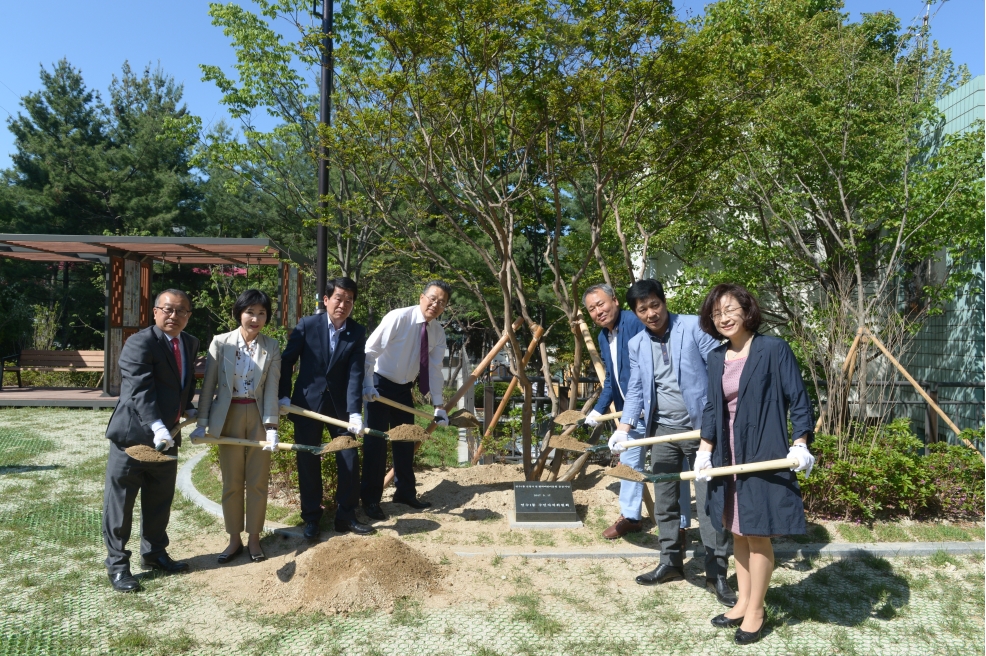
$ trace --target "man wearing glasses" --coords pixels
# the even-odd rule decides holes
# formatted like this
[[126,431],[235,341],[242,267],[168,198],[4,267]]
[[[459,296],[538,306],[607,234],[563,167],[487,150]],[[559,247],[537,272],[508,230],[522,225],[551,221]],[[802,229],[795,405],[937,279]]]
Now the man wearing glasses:
[[[377,401],[382,397],[413,407],[412,388],[416,380],[421,394],[430,397],[434,410],[434,421],[441,426],[448,426],[448,418],[443,406],[443,379],[442,366],[447,343],[444,328],[437,319],[448,305],[452,288],[445,281],[435,280],[426,284],[419,298],[419,305],[394,310],[385,315],[380,324],[367,339],[365,349],[365,371],[363,398],[367,403],[367,421],[369,428],[385,431],[397,425],[414,423],[414,416]],[[364,439],[364,468],[360,495],[367,517],[386,521],[387,516],[380,507],[386,472],[387,440],[366,435]],[[430,507],[431,503],[417,499],[413,466],[414,442],[391,442],[396,490],[392,500],[418,510]]]
[[[328,279],[323,302],[326,312],[301,319],[290,335],[287,345],[281,356],[280,403],[282,414],[287,414],[287,406],[291,404],[348,422],[350,432],[357,436],[363,428],[362,409],[365,327],[350,318],[358,290],[356,282],[348,277]],[[338,476],[334,525],[336,531],[366,535],[374,533],[373,527],[359,521],[355,512],[359,502],[360,468],[358,448],[353,448],[335,452]],[[319,524],[323,513],[322,500],[321,457],[299,450],[297,460],[302,520],[305,524],[304,538],[316,541],[320,533]],[[325,423],[291,413],[289,417],[295,426],[295,441],[300,444],[321,445]],[[299,360],[300,367],[292,398],[292,369]],[[345,429],[329,426],[330,434],[334,437],[345,433]]]
[[141,587],[129,568],[131,552],[125,548],[131,534],[133,508],[139,491],[141,499],[141,561],[145,568],[161,570],[167,574],[186,571],[189,564],[172,560],[166,550],[169,544],[167,532],[177,473],[177,461],[147,463],[130,458],[124,449],[137,445],[154,446],[168,455],[176,455],[181,442],[180,433],[172,438],[170,431],[185,415],[194,418],[196,411],[191,405],[195,390],[194,361],[199,348],[199,339],[183,332],[191,313],[189,297],[181,290],[169,289],[158,295],[153,308],[154,325],[130,335],[120,352],[121,392],[106,432],[110,447],[105,480],[102,531],[108,554],[105,563],[114,590],[132,593]]
[[[645,279],[632,284],[627,294],[627,304],[646,328],[634,337],[628,345],[631,373],[620,423],[609,442],[611,450],[621,453],[642,411],[648,436],[668,435],[700,429],[707,395],[708,377],[705,363],[708,355],[719,343],[699,328],[698,316],[668,313],[663,287],[657,280]],[[682,504],[690,504],[690,496],[681,495],[679,482],[654,483],[655,510],[661,553],[659,567],[635,578],[640,585],[652,585],[683,578],[683,546],[678,539]],[[728,536],[714,530],[705,509],[708,483],[695,481],[696,507],[702,541],[705,546],[706,586],[724,606],[734,606],[737,597],[726,582],[728,559]],[[682,472],[685,460],[693,461],[699,445],[698,439],[652,445],[651,454],[652,471],[657,474]]]

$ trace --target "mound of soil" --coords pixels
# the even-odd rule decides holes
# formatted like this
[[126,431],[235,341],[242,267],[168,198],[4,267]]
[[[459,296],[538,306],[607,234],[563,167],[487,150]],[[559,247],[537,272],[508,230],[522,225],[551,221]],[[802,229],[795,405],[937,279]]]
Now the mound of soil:
[[605,475],[641,482],[645,481],[644,475],[626,465],[621,463],[605,471]]
[[571,451],[585,452],[589,445],[574,438],[569,435],[552,435],[549,441],[549,447],[554,448]]
[[416,425],[402,424],[390,429],[388,432],[391,441],[408,441],[419,442],[428,439],[429,435],[424,429]]
[[573,410],[566,410],[555,417],[554,422],[561,425],[566,425],[575,424],[584,419],[585,419],[585,415],[579,411]]

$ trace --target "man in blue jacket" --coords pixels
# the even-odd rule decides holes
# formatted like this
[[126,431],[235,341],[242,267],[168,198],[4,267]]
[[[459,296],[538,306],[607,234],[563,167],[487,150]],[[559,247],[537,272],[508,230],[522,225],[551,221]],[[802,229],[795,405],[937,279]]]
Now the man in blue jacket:
[[[620,452],[643,414],[649,436],[667,435],[701,429],[708,388],[707,356],[719,343],[701,329],[697,316],[668,313],[663,287],[657,280],[645,279],[632,284],[627,294],[627,303],[644,327],[628,344],[630,375],[621,421],[609,444],[613,452]],[[660,564],[655,570],[635,577],[642,586],[683,578],[683,549],[678,539],[682,504],[690,504],[690,497],[681,494],[678,481],[654,484],[655,509],[661,551]],[[737,597],[726,582],[728,559],[728,535],[715,530],[705,510],[708,483],[696,481],[696,504],[701,537],[705,546],[706,584],[723,605],[734,606]],[[698,439],[654,445],[650,454],[653,473],[681,473],[684,462],[693,461],[699,445]]]
[[[598,284],[587,288],[583,295],[583,302],[593,322],[601,328],[598,338],[599,351],[605,366],[605,378],[599,400],[584,422],[586,426],[593,427],[597,425],[597,417],[608,412],[611,402],[617,411],[622,411],[624,403],[624,393],[629,382],[630,370],[627,347],[632,337],[645,328],[633,312],[621,311],[620,304],[612,287],[607,284]],[[619,497],[621,514],[614,524],[603,531],[603,537],[607,539],[618,539],[629,533],[642,531],[641,506],[644,484],[621,480]],[[643,471],[646,449],[629,449],[620,454],[620,461],[638,471]],[[629,434],[630,439],[643,438],[646,427],[640,419]]]

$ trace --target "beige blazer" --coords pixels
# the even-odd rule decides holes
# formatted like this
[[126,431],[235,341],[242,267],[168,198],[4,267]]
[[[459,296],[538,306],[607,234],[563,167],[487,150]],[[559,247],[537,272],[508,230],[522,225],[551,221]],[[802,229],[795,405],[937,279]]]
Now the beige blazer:
[[[214,337],[208,352],[205,375],[198,405],[197,425],[207,427],[210,434],[219,436],[231,404],[237,345],[236,330]],[[254,369],[254,376],[259,378],[255,385],[255,395],[264,423],[277,425],[279,418],[278,399],[277,395],[280,373],[281,352],[278,341],[261,333],[258,337],[259,352],[257,365]]]

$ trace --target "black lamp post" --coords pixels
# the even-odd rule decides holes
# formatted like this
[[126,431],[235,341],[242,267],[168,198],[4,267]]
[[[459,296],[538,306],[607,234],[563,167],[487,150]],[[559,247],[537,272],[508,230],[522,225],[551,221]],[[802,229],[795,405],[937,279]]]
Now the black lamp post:
[[[314,2],[313,13],[322,17],[322,46],[320,102],[319,123],[328,127],[331,123],[331,97],[333,85],[333,18],[334,0],[323,0],[321,12],[317,11],[318,7],[318,0]],[[318,223],[316,234],[316,278],[317,306],[316,313],[320,314],[325,312],[323,301],[326,289],[327,268],[328,230],[324,223]],[[319,216],[325,217],[327,205],[326,198],[329,193],[329,175],[327,146],[320,140],[320,155],[318,167]]]

